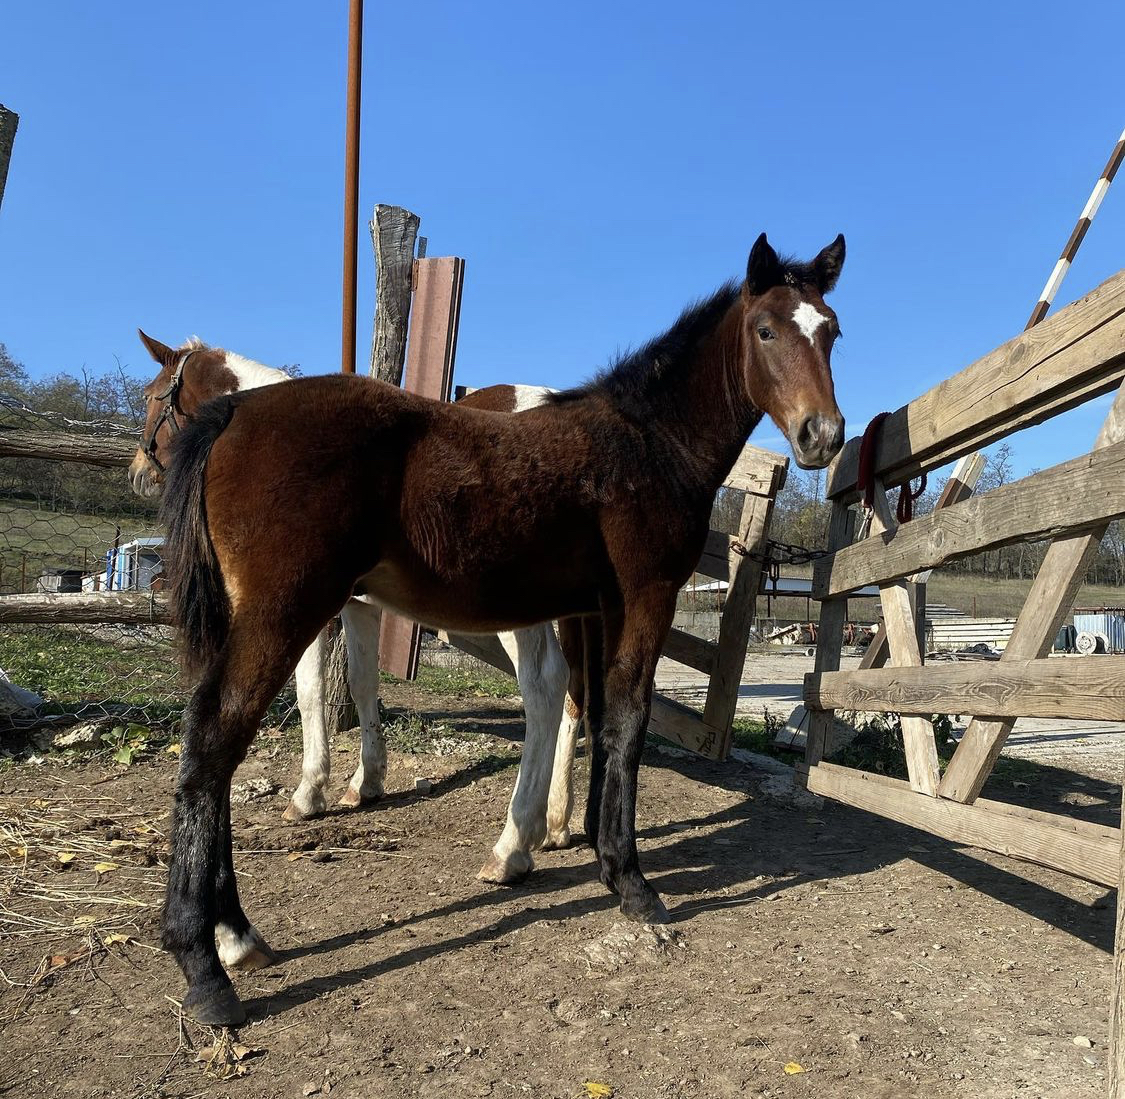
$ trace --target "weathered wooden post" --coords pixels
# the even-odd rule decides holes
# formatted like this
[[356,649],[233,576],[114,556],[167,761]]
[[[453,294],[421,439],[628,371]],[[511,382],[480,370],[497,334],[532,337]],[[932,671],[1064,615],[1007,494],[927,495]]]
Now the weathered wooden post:
[[0,205],[2,203],[13,145],[19,120],[19,115],[0,104]]
[[401,207],[377,203],[370,226],[376,261],[376,302],[370,364],[370,375],[396,386],[401,385],[404,365],[413,283],[413,268],[416,238],[420,222],[418,216]]

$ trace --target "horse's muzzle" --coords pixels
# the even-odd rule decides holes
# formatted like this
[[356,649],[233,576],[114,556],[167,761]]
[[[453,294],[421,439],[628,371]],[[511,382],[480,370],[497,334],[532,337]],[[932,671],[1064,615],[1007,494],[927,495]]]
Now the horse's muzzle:
[[844,439],[844,419],[838,412],[835,416],[813,415],[805,418],[789,436],[799,466],[806,469],[825,468],[841,449]]

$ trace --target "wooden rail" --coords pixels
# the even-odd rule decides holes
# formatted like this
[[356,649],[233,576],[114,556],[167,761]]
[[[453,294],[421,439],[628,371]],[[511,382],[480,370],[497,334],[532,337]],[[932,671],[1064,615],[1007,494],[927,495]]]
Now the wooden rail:
[[1057,534],[1091,529],[1125,514],[1125,441],[1091,453],[912,521],[909,525],[869,537],[818,561],[814,567],[813,596],[821,599],[841,595],[871,583],[880,583],[939,565],[962,556],[1021,541],[1040,540]]
[[[875,472],[889,487],[943,465],[1019,430],[1115,389],[1125,377],[1125,271],[1107,280],[1092,292],[1003,345],[892,414],[883,424],[876,454]],[[830,498],[856,499],[860,439],[849,440],[834,466],[827,486]]]
[[157,592],[103,592],[99,593],[81,593],[6,595],[0,598],[0,624],[119,624],[142,625],[168,623],[169,613],[165,595]]
[[88,435],[60,432],[42,432],[0,428],[0,458],[16,457],[80,463],[102,467],[128,466],[137,452],[137,442],[120,437]]
[[889,668],[805,676],[805,702],[810,708],[919,714],[968,713],[989,717],[1036,717],[1110,721],[1125,720],[1125,657],[1095,656],[1013,661],[951,662],[911,668]]

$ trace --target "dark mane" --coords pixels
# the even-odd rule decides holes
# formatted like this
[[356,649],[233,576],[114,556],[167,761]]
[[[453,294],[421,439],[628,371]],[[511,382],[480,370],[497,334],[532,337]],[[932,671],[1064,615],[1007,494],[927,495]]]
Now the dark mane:
[[554,403],[564,403],[603,393],[625,414],[643,415],[662,383],[674,381],[691,360],[693,353],[703,338],[713,331],[738,298],[741,284],[731,279],[710,296],[689,305],[668,331],[635,350],[625,353],[590,380],[576,387],[553,394],[547,399]]

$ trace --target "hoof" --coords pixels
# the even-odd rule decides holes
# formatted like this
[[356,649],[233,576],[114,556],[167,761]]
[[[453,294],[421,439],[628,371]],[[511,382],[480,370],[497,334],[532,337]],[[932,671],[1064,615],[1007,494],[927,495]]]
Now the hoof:
[[268,967],[279,963],[283,957],[269,945],[254,927],[250,927],[244,935],[238,935],[221,928],[217,935],[220,960],[228,971],[247,972]]
[[621,913],[627,918],[635,922],[643,924],[665,924],[670,922],[670,915],[663,901],[654,891],[631,899],[623,899],[620,908]]
[[571,835],[568,827],[565,826],[558,830],[553,830],[549,829],[546,837],[541,847],[542,850],[564,850],[569,848],[571,844]]
[[364,795],[353,787],[349,786],[339,800],[339,805],[348,808],[357,808],[372,804],[379,800],[382,795],[378,793],[370,795]]
[[523,880],[533,868],[532,858],[524,852],[516,851],[503,860],[493,852],[477,875],[479,880],[495,884],[515,884]]
[[290,802],[283,814],[283,821],[290,823],[300,823],[307,820],[316,818],[324,814],[327,807],[323,795],[319,795],[298,801],[295,796]]
[[242,1025],[247,1020],[246,1012],[233,987],[228,984],[216,992],[205,993],[201,991],[189,990],[182,1003],[183,1012],[198,1023],[205,1025],[235,1027]]

